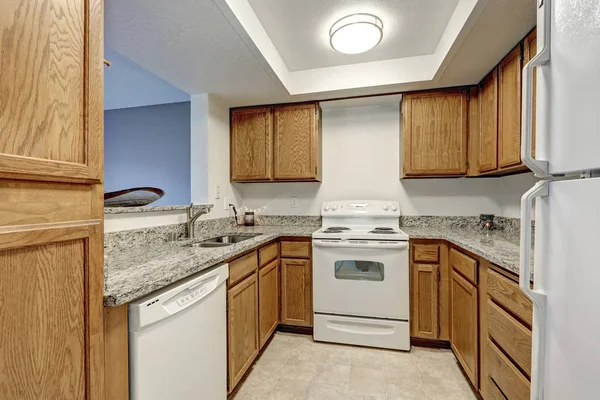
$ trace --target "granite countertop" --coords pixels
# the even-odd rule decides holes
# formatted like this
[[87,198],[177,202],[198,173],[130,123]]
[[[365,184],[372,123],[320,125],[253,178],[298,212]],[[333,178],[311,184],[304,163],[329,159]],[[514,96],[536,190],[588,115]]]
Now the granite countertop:
[[[502,232],[492,231],[491,240],[485,240],[482,231],[477,229],[473,229],[442,227],[431,228],[423,227],[401,227],[402,230],[408,234],[411,239],[436,239],[445,240],[475,254],[508,271],[519,275],[520,251],[519,236],[512,237],[503,235]],[[532,266],[531,278],[533,281],[533,268]]]
[[179,280],[192,275],[242,253],[279,237],[290,236],[309,237],[321,226],[275,226],[235,227],[205,236],[198,236],[192,241],[197,241],[221,235],[234,234],[255,234],[260,233],[260,235],[230,246],[212,248],[184,247],[193,240],[164,243],[124,250],[113,250],[105,252],[104,259],[104,305],[113,307],[121,305],[142,297]]
[[[124,250],[112,250],[105,252],[105,279],[104,302],[105,306],[118,306],[142,297],[179,280],[201,271],[279,237],[288,236],[310,237],[320,226],[316,225],[296,226],[231,227],[205,236],[198,236],[193,241],[199,241],[215,236],[231,234],[260,234],[260,235],[233,245],[219,248],[203,248],[185,247],[191,240],[168,242]],[[519,246],[518,237],[508,237],[498,232],[492,233],[493,241],[482,241],[483,237],[481,231],[474,229],[443,227],[400,227],[413,239],[434,239],[445,240],[486,259],[496,265],[516,274],[519,274]]]
[[[137,213],[147,212],[172,211],[176,211],[187,210],[189,207],[189,205],[173,205],[169,206],[150,206],[128,207],[104,207],[104,214],[114,214]],[[201,209],[199,208],[209,209],[213,208],[213,204],[194,204],[194,209]]]

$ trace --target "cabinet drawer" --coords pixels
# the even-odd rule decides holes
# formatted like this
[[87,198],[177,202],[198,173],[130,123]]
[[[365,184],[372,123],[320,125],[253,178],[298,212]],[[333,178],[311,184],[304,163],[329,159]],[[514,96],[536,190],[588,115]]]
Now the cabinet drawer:
[[281,241],[281,257],[300,258],[310,258],[310,248],[311,244],[310,242],[290,241]]
[[451,249],[450,254],[450,264],[452,268],[453,268],[473,283],[477,283],[477,261],[474,259],[460,252],[455,249]]
[[491,378],[506,397],[510,400],[530,400],[530,383],[526,377],[522,375],[519,371],[503,353],[488,339],[487,344],[488,372]]
[[532,302],[520,289],[518,284],[496,272],[490,269],[487,275],[487,289],[488,295],[494,299],[498,303],[525,322],[527,324],[531,327],[532,321]]
[[439,262],[439,244],[413,244],[413,260],[417,262],[426,262],[435,263]]
[[274,243],[259,249],[259,265],[262,267],[266,266],[267,264],[278,256],[278,243]]
[[254,251],[229,263],[229,286],[231,287],[244,278],[249,275],[256,270],[258,266],[257,261],[257,253],[258,252]]
[[532,332],[525,326],[510,315],[496,304],[492,300],[488,299],[488,332],[490,336],[507,355],[529,376],[531,375],[531,358]]

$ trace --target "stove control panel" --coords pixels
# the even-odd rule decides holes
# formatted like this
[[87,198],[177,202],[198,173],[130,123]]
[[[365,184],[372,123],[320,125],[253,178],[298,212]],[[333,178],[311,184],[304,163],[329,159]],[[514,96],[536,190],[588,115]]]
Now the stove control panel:
[[398,202],[382,201],[339,201],[337,202],[327,202],[322,204],[322,215],[357,216],[400,216],[400,208]]

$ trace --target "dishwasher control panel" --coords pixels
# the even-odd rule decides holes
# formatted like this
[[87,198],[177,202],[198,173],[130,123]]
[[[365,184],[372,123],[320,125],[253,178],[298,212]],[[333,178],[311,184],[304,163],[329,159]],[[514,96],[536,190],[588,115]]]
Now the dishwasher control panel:
[[209,286],[202,284],[198,288],[191,289],[181,294],[176,300],[176,301],[179,306],[183,306],[195,300],[196,298],[201,297],[209,291]]

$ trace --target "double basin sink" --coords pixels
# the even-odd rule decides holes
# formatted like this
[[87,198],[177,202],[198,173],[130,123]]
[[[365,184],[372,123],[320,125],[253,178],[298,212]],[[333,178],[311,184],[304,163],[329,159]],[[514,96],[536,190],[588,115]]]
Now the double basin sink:
[[187,247],[201,247],[205,248],[224,247],[250,239],[260,235],[261,234],[250,234],[246,235],[228,235],[220,236],[204,240],[203,241],[190,243],[185,245]]

